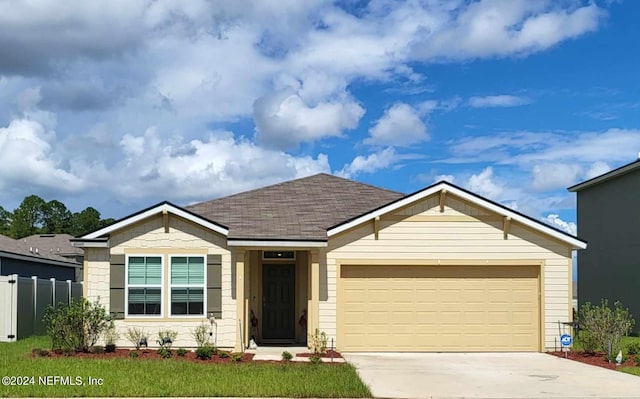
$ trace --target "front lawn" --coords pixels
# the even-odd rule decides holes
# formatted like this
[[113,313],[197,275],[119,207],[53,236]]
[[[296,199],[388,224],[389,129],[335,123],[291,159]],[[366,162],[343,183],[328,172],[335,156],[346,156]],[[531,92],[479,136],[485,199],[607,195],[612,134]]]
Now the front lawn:
[[49,340],[45,337],[33,337],[14,343],[0,343],[0,376],[16,376],[13,382],[22,382],[24,385],[7,385],[4,379],[0,389],[0,396],[18,397],[33,396],[39,397],[116,396],[138,397],[143,396],[171,396],[300,397],[371,397],[370,391],[359,378],[354,367],[347,364],[322,364],[314,365],[306,363],[276,364],[241,363],[235,364],[199,364],[176,358],[163,360],[63,358],[35,358],[30,355],[33,348],[50,348]]

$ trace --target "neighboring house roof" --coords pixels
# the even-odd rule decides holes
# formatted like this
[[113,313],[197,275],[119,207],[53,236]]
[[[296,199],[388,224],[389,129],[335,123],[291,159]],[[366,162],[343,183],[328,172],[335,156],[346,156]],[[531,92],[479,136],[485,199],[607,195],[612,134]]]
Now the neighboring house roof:
[[327,229],[333,225],[370,211],[397,199],[402,198],[404,194],[380,188],[327,174],[318,174],[312,176],[289,181],[186,207],[186,209],[229,226],[229,240],[246,240],[327,241]]
[[581,183],[575,185],[568,188],[568,190],[572,192],[577,192],[589,188],[593,186],[613,179],[623,175],[640,169],[640,157],[639,159],[629,164],[625,165],[601,175],[585,181]]
[[[28,243],[21,239],[16,240],[6,236],[0,235],[0,256],[25,260],[36,262],[75,267],[81,266],[81,264],[75,261],[54,252],[53,248],[43,247],[39,247]],[[67,245],[71,245],[69,242]]]
[[74,238],[72,235],[66,234],[37,234],[19,239],[29,246],[39,248],[39,252],[45,250],[52,253],[67,257],[72,256],[83,256],[84,252],[81,248],[74,247],[70,240]]
[[421,199],[428,197],[444,190],[458,197],[503,216],[511,218],[511,219],[569,244],[575,248],[583,249],[587,247],[585,242],[563,231],[511,209],[505,206],[492,201],[445,181],[441,181],[433,185],[417,192],[406,196],[402,198],[351,220],[348,220],[331,227],[326,233],[329,237],[385,214],[410,204]]

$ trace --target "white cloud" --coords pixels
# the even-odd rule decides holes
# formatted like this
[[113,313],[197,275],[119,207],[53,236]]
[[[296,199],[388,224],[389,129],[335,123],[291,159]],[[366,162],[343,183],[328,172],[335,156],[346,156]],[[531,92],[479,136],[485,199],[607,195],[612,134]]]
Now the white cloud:
[[358,104],[347,98],[340,101],[319,103],[311,106],[305,103],[301,97],[294,93],[285,92],[275,95],[264,97],[256,101],[254,108],[254,117],[256,125],[256,138],[258,142],[270,147],[282,149],[295,149],[300,142],[313,142],[323,138],[341,136],[343,129],[352,129],[356,127],[360,119],[364,114],[364,109]]
[[336,172],[336,175],[347,178],[352,178],[362,173],[372,173],[378,170],[387,168],[393,165],[398,160],[398,156],[392,147],[388,147],[378,153],[374,153],[367,156],[363,156],[361,155],[354,158],[351,163],[345,165],[341,170]]
[[534,190],[542,191],[558,189],[563,189],[575,183],[583,174],[583,168],[577,164],[553,163],[546,163],[544,164],[538,164],[533,167],[532,172],[533,177],[532,188]]
[[435,29],[424,28],[424,39],[416,43],[415,52],[418,57],[425,59],[459,60],[472,58],[501,57],[517,54],[528,54],[549,48],[565,40],[574,38],[584,33],[596,30],[605,13],[594,3],[585,6],[567,9],[553,2],[540,2],[520,0],[506,2],[486,1],[473,2],[466,8],[455,8],[455,16],[447,20]]
[[2,166],[0,174],[0,187],[10,187],[15,185],[34,186],[66,192],[74,192],[83,188],[84,184],[78,177],[61,167],[61,161],[56,159],[51,143],[55,142],[55,133],[51,131],[46,131],[44,126],[38,122],[26,119],[15,119],[6,127],[0,128],[0,162]]
[[470,176],[467,183],[468,188],[473,192],[480,195],[496,201],[500,200],[504,191],[504,185],[494,182],[493,177],[493,167],[486,167],[481,173]]
[[387,109],[382,117],[376,121],[375,125],[369,130],[370,137],[364,140],[364,144],[375,145],[400,146],[407,146],[428,140],[429,138],[426,127],[421,119],[418,111],[407,104],[403,103],[397,103]]
[[586,180],[599,176],[608,172],[612,169],[606,162],[600,161],[598,161],[591,164],[584,177],[585,179]]
[[576,223],[564,221],[558,214],[549,214],[542,219],[546,223],[563,231],[575,236],[577,235],[577,227]]
[[433,180],[434,183],[436,183],[441,181],[445,181],[453,184],[454,182],[455,184],[455,178],[453,175],[449,174],[444,174],[442,175],[436,175]]
[[163,140],[154,129],[150,128],[141,136],[125,135],[120,142],[125,156],[107,175],[100,176],[117,194],[126,198],[135,198],[154,194],[171,199],[207,199],[253,188],[259,186],[322,172],[329,172],[330,168],[327,155],[321,154],[314,158],[307,156],[293,156],[280,151],[264,149],[245,139],[236,140],[231,133],[225,132],[212,133],[206,138],[186,142]]
[[474,108],[504,107],[514,107],[523,105],[531,103],[529,99],[524,97],[511,95],[493,95],[491,96],[487,96],[481,97],[475,96],[470,98],[468,102],[469,105]]

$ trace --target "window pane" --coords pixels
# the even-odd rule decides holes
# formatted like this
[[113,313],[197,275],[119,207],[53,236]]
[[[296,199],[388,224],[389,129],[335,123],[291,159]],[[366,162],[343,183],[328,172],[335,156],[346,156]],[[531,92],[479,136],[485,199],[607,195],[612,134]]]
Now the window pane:
[[146,310],[145,314],[150,315],[160,315],[161,311],[161,289],[157,288],[158,289],[146,289]]
[[128,314],[133,315],[159,315],[161,307],[161,289],[157,288],[129,288],[128,305]]
[[161,264],[161,257],[146,257],[146,284],[161,284],[162,269]]
[[128,260],[129,264],[128,265],[128,280],[129,284],[145,284],[145,257],[129,257]]
[[190,257],[189,260],[188,272],[189,276],[189,284],[204,284],[204,257]]
[[174,288],[171,292],[171,315],[203,315],[204,303],[204,289],[184,288]]
[[171,284],[188,284],[188,264],[187,257],[171,257]]

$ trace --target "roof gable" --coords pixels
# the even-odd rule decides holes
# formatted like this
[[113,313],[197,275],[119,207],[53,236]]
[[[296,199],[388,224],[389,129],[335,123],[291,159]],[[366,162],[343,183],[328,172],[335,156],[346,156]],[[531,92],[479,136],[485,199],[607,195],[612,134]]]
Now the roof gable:
[[328,238],[333,236],[383,215],[394,211],[445,190],[449,193],[466,200],[478,206],[498,214],[512,219],[535,230],[555,238],[577,249],[585,249],[587,243],[571,235],[511,209],[447,182],[442,181],[415,193],[411,194],[364,214],[333,226],[327,232]]
[[165,201],[119,220],[110,225],[85,235],[79,239],[75,240],[76,242],[97,239],[132,224],[158,214],[165,212],[184,218],[197,224],[226,236],[228,233],[228,228],[218,223],[209,220],[203,217]]

